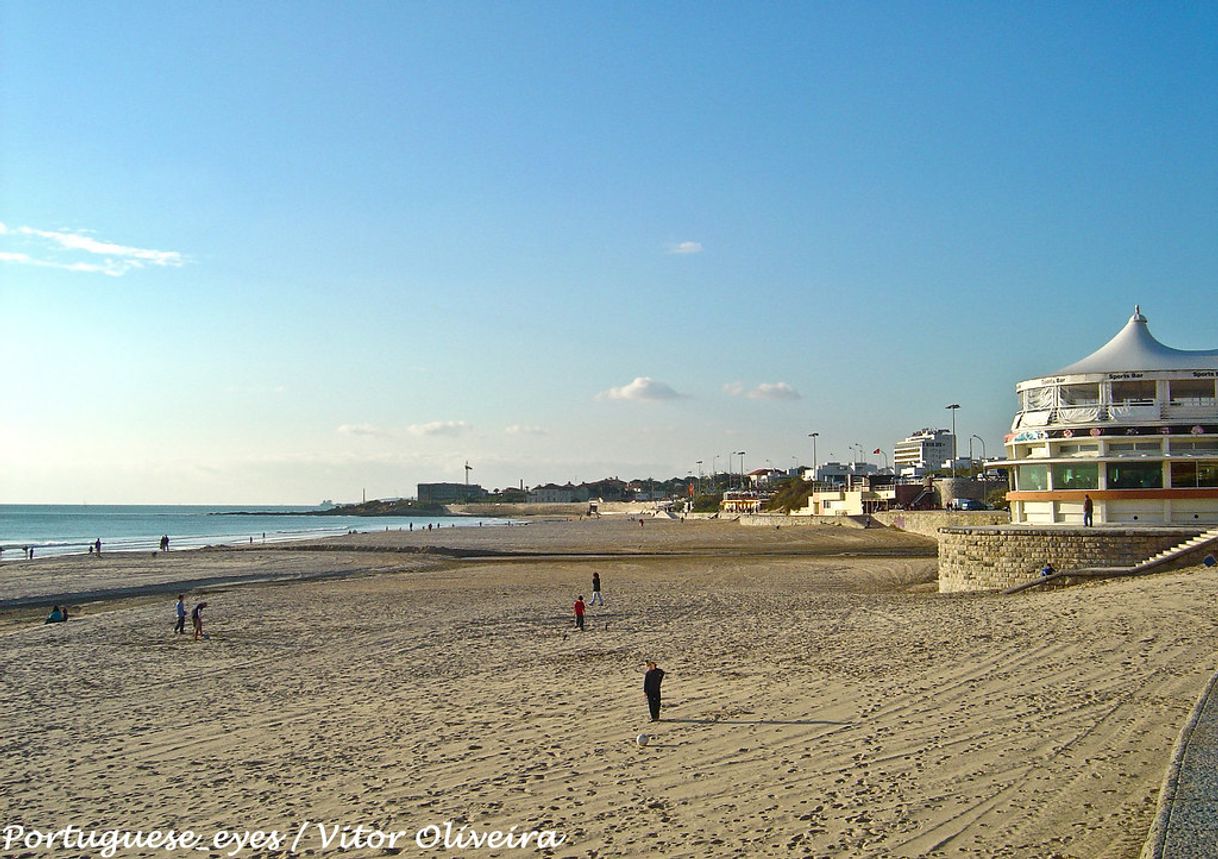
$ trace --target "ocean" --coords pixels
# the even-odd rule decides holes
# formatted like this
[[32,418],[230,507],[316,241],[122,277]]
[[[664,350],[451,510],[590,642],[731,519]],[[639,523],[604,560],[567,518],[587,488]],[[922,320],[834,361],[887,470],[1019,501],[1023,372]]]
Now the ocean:
[[[170,549],[280,541],[340,535],[353,530],[363,532],[434,527],[463,527],[508,524],[507,519],[463,517],[374,517],[301,515],[318,507],[299,507],[139,505],[0,505],[0,560],[21,560],[25,546],[34,548],[36,558],[87,553],[96,540],[101,539],[103,552],[157,551],[162,535],[170,537]],[[245,512],[268,515],[220,515]]]

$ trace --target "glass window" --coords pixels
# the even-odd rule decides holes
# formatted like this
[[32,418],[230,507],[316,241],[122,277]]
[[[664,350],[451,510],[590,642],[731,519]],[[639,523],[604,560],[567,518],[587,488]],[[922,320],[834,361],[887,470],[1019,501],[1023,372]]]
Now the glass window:
[[1189,380],[1173,380],[1169,382],[1170,400],[1172,406],[1211,406],[1215,404],[1215,392],[1214,379],[1191,379]]
[[1196,461],[1177,461],[1171,463],[1171,482],[1173,487],[1218,487],[1218,462]]
[[1021,411],[1030,411],[1047,410],[1053,407],[1053,399],[1054,389],[1050,387],[1039,387],[1022,390],[1019,394],[1020,405]]
[[1097,405],[1099,401],[1099,384],[1076,384],[1074,385],[1064,385],[1059,387],[1060,405],[1067,406]]
[[1044,465],[1020,465],[1017,470],[1017,489],[1023,491],[1048,490],[1048,467]]
[[1200,441],[1172,441],[1170,447],[1173,453],[1209,452],[1214,451],[1218,451],[1218,438]]
[[1071,489],[1098,489],[1098,464],[1064,463],[1054,464],[1052,471],[1054,490]]
[[1160,462],[1112,462],[1107,464],[1107,489],[1153,489],[1162,488],[1162,468]]
[[1091,444],[1061,444],[1058,450],[1060,456],[1093,456],[1098,455],[1099,445],[1093,443]]
[[1117,404],[1134,405],[1153,405],[1156,397],[1156,383],[1152,380],[1139,380],[1135,381],[1117,381],[1112,383],[1112,402]]
[[1108,450],[1110,454],[1123,456],[1138,455],[1144,456],[1153,453],[1157,453],[1161,451],[1161,443],[1157,441],[1152,442],[1113,442],[1108,445]]

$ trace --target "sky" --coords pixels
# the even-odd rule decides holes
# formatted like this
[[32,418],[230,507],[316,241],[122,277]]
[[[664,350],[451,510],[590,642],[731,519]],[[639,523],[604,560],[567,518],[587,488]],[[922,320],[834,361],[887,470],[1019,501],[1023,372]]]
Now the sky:
[[923,427],[957,427],[961,454],[1000,456],[1020,380],[1049,374],[1103,346],[1140,304],[1157,339],[1177,349],[1218,349],[1218,5],[1210,3],[632,3],[482,2],[100,3],[13,0],[0,5],[0,503],[300,504],[414,495],[417,482],[472,480],[485,487],[678,476],[728,465],[790,466],[820,459],[886,461],[896,441]]

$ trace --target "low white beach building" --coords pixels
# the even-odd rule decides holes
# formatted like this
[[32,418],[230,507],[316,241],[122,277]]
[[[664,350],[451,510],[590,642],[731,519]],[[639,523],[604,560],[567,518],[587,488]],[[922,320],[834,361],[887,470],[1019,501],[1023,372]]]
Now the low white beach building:
[[1095,523],[1198,525],[1218,523],[1218,350],[1182,350],[1166,347],[1152,336],[1138,307],[1126,325],[1102,349],[1050,375],[1017,383],[1019,406],[1005,443],[1013,484],[1008,496],[1013,523],[1042,524],[1056,523],[1083,524],[1084,502],[1091,498]]

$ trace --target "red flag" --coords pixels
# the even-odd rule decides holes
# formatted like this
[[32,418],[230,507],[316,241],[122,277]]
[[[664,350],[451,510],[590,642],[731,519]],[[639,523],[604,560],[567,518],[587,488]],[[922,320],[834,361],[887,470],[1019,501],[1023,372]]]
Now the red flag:
[[882,452],[880,448],[876,448],[873,452],[873,454],[879,454]]

